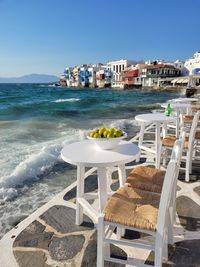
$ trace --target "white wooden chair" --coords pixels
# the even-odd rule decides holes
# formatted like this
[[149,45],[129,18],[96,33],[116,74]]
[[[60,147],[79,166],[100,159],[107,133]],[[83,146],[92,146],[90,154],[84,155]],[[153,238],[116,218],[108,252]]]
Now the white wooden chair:
[[[161,193],[163,185],[166,172],[162,170],[148,167],[149,166],[137,166],[129,175],[126,184],[130,187],[157,193]],[[176,171],[176,179],[177,181],[179,175],[180,165],[186,134],[186,129],[184,128],[183,127],[180,139],[175,141],[171,156],[171,160],[172,160],[176,163],[178,167]],[[174,222],[176,215],[176,186],[174,186],[173,191],[173,196],[171,199],[169,211],[170,217],[170,221],[171,227],[169,227],[168,239],[168,243],[170,244],[174,244],[174,237],[173,230]],[[123,235],[125,231],[119,230],[118,231],[118,237]]]
[[[191,174],[192,170],[192,163],[193,155],[195,155],[195,150],[196,146],[195,137],[197,129],[199,117],[200,115],[200,111],[198,111],[194,116],[188,138],[184,143],[183,148],[183,152],[186,154],[185,159],[186,163],[186,167],[181,169],[185,171],[185,181],[188,182],[189,182],[190,179],[189,176]],[[172,149],[176,138],[175,136],[169,135],[170,136],[166,136],[162,141],[162,146],[161,150]]]
[[[137,166],[130,172],[126,181],[127,185],[131,187],[152,192],[161,193],[165,174],[165,170],[161,169],[158,169],[146,166],[138,165],[140,166]],[[185,141],[186,133],[186,129],[184,128],[183,127],[179,141],[177,140],[174,145],[173,148],[171,155],[171,159],[173,159],[180,167],[180,163],[182,155],[183,149],[183,145]],[[180,150],[179,148],[180,145]]]
[[[134,247],[155,251],[155,259],[154,266],[161,267],[163,257],[167,258],[168,252],[167,250],[169,225],[171,225],[170,220],[169,210],[171,203],[171,198],[173,198],[174,190],[173,190],[176,185],[177,172],[178,166],[172,159],[167,167],[161,197],[159,194],[140,190],[127,187],[123,187],[117,190],[109,200],[104,210],[104,214],[101,214],[98,218],[98,230],[97,253],[97,267],[104,267],[104,260],[116,263],[127,264],[137,266],[153,266],[151,265],[144,264],[140,261],[128,258],[127,260],[112,257],[108,255],[109,249],[109,245],[111,244],[123,246]],[[116,227],[120,227],[145,233],[151,235],[154,241],[153,243],[148,243],[144,242],[112,239],[111,236],[112,230]]]

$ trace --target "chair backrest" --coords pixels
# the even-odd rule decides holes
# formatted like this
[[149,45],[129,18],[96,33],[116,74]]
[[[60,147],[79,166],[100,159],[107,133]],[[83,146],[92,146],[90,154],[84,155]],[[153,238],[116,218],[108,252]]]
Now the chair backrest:
[[189,137],[188,150],[189,153],[192,153],[194,143],[196,131],[197,130],[198,122],[200,114],[200,111],[198,111],[194,116],[192,123],[192,124]]
[[185,127],[181,129],[181,135],[178,141],[177,139],[176,141],[173,148],[171,156],[171,160],[173,160],[178,164],[176,165],[180,166],[180,163],[183,151],[184,144],[186,136],[186,129],[187,131],[186,127]]
[[170,204],[171,197],[173,197],[173,195],[174,189],[173,191],[175,181],[176,179],[176,171],[178,167],[177,163],[173,160],[170,160],[169,164],[168,164],[167,168],[163,185],[161,195],[158,213],[157,226],[156,231],[158,232],[158,236],[163,236],[164,233],[166,229],[167,225],[166,225],[168,221],[167,222],[168,216],[168,211]]
[[186,134],[186,129],[183,129],[181,135],[180,139],[175,142],[172,153],[171,157],[171,161],[175,162],[177,165],[177,167],[175,171],[175,177],[172,188],[171,199],[171,204],[172,202],[173,207],[175,207],[176,197],[177,185],[178,175],[179,177],[180,164],[183,150]]

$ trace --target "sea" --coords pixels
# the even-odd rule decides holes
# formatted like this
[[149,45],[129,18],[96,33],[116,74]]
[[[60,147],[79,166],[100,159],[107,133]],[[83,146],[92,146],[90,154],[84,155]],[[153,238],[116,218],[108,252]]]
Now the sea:
[[136,90],[90,89],[71,89],[59,87],[55,87],[47,84],[0,84],[0,238],[10,229],[60,192],[69,185],[76,180],[76,167],[62,161],[60,157],[60,151],[65,144],[84,139],[87,132],[92,129],[99,127],[112,127],[121,128],[126,131],[129,137],[133,137],[140,128],[134,120],[135,115],[150,112],[161,109],[160,104],[180,95],[176,93]]

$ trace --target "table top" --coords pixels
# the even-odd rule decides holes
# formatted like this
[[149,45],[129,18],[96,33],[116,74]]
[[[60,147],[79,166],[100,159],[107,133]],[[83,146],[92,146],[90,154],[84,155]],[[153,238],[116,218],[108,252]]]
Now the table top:
[[148,114],[143,114],[135,116],[135,120],[138,121],[143,122],[154,123],[158,122],[159,123],[170,121],[172,121],[176,119],[176,117],[173,117],[167,116],[163,113],[146,113]]
[[65,145],[61,152],[61,158],[65,161],[74,165],[89,167],[109,167],[116,166],[121,164],[125,164],[134,160],[135,160],[140,151],[139,147],[137,145],[130,143],[126,141],[121,141],[115,149],[111,150],[103,150],[96,146],[93,140],[82,140],[84,141],[76,142],[71,144]]
[[197,98],[177,98],[175,99],[169,100],[169,102],[178,102],[176,103],[181,102],[187,103],[199,101],[199,99]]
[[[171,102],[170,104],[173,109],[184,109],[191,108],[191,104],[189,103],[175,103]],[[161,107],[166,108],[168,104],[169,103],[165,103],[161,105]]]

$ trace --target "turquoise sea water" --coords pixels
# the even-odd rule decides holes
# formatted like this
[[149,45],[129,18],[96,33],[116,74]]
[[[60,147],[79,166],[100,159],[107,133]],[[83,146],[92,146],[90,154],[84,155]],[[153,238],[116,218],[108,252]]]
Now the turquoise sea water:
[[64,163],[59,159],[60,151],[64,144],[82,139],[86,131],[103,125],[109,127],[120,127],[124,129],[131,138],[138,129],[134,120],[134,116],[139,113],[143,113],[160,108],[159,104],[178,96],[176,93],[158,92],[124,91],[107,89],[103,90],[93,89],[70,89],[53,87],[49,85],[35,84],[0,84],[0,219],[0,237],[16,223],[39,207],[75,180],[76,174],[76,168]]

